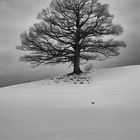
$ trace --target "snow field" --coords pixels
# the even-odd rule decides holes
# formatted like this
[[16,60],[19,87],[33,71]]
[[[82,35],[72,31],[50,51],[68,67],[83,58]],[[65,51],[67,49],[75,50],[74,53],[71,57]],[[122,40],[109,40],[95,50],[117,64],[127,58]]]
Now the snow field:
[[[140,77],[140,66],[130,66],[128,67],[115,68],[109,69],[97,70],[93,73],[89,74],[83,78],[71,77],[57,77],[53,79],[45,80],[23,84],[2,88],[0,90],[0,140],[140,140],[140,133],[139,135],[140,128],[140,83],[139,85]],[[79,84],[84,78],[87,84]],[[92,104],[93,101],[96,104]],[[75,85],[73,81],[76,83]]]

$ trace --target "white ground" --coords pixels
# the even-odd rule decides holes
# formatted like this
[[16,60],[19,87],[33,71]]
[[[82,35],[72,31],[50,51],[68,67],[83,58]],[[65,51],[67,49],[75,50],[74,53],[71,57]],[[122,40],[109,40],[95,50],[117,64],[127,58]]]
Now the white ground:
[[[128,66],[130,67],[115,68],[111,69],[97,70],[92,74],[93,80],[92,84],[79,85],[69,84],[51,84],[47,81],[41,81],[18,85],[13,86],[0,89],[0,140],[139,140],[140,138],[140,66]],[[95,102],[95,104],[91,104],[91,102]]]

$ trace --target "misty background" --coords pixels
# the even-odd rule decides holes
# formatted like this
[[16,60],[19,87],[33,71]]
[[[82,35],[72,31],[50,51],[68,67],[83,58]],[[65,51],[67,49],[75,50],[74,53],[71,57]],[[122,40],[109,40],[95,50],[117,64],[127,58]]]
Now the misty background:
[[[53,66],[41,66],[37,68],[32,69],[30,64],[26,64],[18,61],[19,57],[23,55],[25,52],[20,51],[16,49],[16,46],[20,44],[20,34],[29,29],[34,23],[39,22],[36,19],[38,13],[44,8],[48,7],[51,0],[23,0],[25,1],[19,0],[0,0],[0,87],[24,82],[28,82],[34,80],[38,80],[59,75],[67,74],[73,70],[65,65]],[[112,59],[99,62],[94,62],[95,69],[102,68],[122,66],[133,65],[140,65],[140,45],[139,47],[140,41],[140,15],[139,17],[140,9],[140,0],[125,0],[121,1],[111,0],[99,0],[103,3],[108,3],[110,6],[110,13],[114,15],[115,17],[113,21],[116,24],[120,23],[124,30],[123,36],[115,37],[126,42],[128,47],[121,52],[120,56],[112,58]]]

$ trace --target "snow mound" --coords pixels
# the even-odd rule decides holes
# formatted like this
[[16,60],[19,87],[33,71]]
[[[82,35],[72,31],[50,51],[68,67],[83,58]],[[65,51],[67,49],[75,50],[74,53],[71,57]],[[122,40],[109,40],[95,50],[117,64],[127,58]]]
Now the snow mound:
[[[34,82],[32,83],[37,83],[43,85],[49,86],[52,85],[52,86],[55,85],[76,84],[88,84],[99,85],[96,83],[100,83],[100,82],[106,86],[109,86],[106,84],[110,84],[107,82],[111,82],[113,81],[115,82],[111,84],[119,83],[117,82],[123,83],[123,85],[127,84],[131,84],[133,88],[133,82],[137,81],[140,81],[140,66],[138,65],[134,66],[130,66],[120,67],[113,68],[101,69],[96,69],[92,72],[85,72],[79,75],[66,75],[58,77],[54,77],[49,79],[45,79],[40,81]],[[139,84],[139,82],[138,83],[135,84]]]

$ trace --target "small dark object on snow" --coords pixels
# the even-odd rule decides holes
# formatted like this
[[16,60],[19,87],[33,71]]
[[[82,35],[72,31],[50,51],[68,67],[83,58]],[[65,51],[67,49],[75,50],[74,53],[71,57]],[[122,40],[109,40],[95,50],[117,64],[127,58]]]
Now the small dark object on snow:
[[95,104],[95,102],[91,102],[91,104]]

